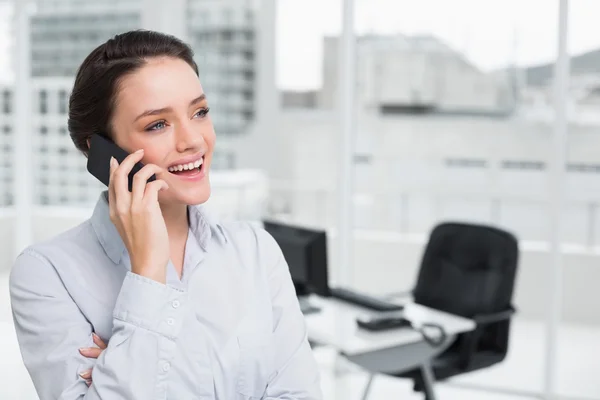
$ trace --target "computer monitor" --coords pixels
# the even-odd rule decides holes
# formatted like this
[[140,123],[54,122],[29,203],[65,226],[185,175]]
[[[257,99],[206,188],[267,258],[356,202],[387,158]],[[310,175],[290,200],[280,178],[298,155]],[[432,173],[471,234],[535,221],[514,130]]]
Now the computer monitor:
[[281,249],[288,266],[298,296],[303,296],[312,293],[324,296],[329,296],[327,257],[327,236],[325,231],[312,229],[271,221],[263,221],[265,230],[271,234]]

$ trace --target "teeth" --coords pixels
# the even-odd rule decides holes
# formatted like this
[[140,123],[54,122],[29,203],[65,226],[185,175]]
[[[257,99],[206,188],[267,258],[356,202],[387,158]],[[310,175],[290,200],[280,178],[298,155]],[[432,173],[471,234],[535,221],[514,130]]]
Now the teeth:
[[167,171],[171,172],[187,170],[192,170],[192,169],[200,167],[203,163],[203,159],[200,159],[195,162],[191,162],[187,164],[182,164],[174,166],[169,167]]

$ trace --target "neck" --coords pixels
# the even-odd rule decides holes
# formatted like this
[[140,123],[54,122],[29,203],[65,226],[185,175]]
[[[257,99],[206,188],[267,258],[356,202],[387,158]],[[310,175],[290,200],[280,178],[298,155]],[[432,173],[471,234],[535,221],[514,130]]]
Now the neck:
[[161,204],[160,206],[170,240],[175,241],[182,240],[187,237],[187,233],[189,228],[189,224],[187,214],[187,206],[181,204],[165,205]]

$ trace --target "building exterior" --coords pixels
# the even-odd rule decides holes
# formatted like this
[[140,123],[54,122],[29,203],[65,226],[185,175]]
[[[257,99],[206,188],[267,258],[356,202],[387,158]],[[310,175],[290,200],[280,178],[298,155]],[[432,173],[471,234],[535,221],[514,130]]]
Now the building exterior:
[[[481,71],[473,65],[460,53],[452,49],[436,38],[429,36],[364,36],[357,39],[357,109],[379,113],[443,112],[466,113],[501,113],[509,111],[513,104],[509,88],[508,81],[499,80]],[[336,104],[339,48],[337,37],[326,37],[324,43],[323,76],[323,87],[321,95],[321,105],[326,108],[332,108]]]
[[[187,40],[193,48],[200,71],[200,77],[213,109],[213,121],[220,134],[241,134],[247,129],[255,114],[255,94],[256,44],[255,8],[252,2],[245,0],[190,0],[187,6]],[[31,29],[32,55],[32,77],[73,77],[85,57],[97,46],[116,34],[142,27],[142,14],[143,0],[113,0],[98,2],[75,0],[37,0],[37,9],[32,19]]]

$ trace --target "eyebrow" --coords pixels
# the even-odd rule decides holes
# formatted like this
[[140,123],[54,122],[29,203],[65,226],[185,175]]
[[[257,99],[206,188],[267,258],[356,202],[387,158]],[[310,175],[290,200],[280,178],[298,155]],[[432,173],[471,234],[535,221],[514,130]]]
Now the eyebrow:
[[[170,107],[166,107],[164,108],[148,110],[147,110],[142,113],[135,118],[134,122],[136,122],[140,119],[144,117],[157,115],[173,111],[174,110]],[[205,100],[206,99],[206,95],[204,93],[194,99],[190,102],[189,107],[193,106]]]

